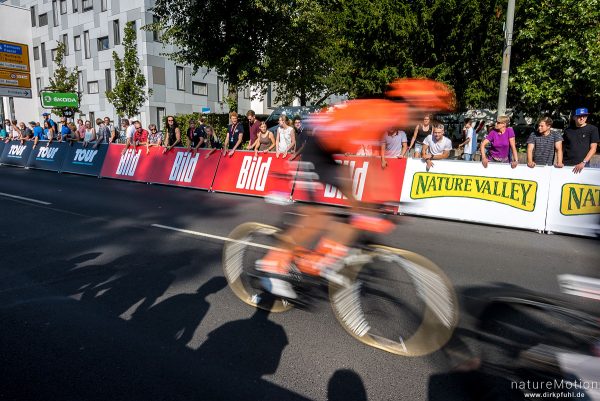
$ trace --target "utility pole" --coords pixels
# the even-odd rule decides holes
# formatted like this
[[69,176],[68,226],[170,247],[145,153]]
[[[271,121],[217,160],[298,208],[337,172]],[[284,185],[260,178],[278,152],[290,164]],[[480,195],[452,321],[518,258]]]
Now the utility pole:
[[500,84],[497,111],[497,116],[505,115],[506,111],[507,94],[508,90],[510,61],[513,35],[513,29],[515,6],[515,0],[508,0],[507,14],[506,18],[505,35],[505,41],[504,45]]

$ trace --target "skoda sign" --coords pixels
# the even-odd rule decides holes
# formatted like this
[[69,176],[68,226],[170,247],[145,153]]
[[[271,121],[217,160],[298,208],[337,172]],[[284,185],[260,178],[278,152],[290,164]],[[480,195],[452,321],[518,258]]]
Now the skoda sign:
[[41,99],[41,103],[43,108],[61,108],[63,107],[78,108],[79,104],[79,101],[77,93],[70,93],[52,92],[42,91],[40,95]]

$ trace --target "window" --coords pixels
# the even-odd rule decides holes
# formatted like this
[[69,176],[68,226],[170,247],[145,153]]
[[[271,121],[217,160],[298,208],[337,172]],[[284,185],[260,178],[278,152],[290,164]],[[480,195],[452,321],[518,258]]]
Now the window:
[[74,50],[76,51],[80,51],[81,49],[81,37],[79,36],[75,36],[74,39]]
[[41,46],[41,53],[42,65],[43,67],[47,67],[46,49],[45,44],[46,43],[42,43]]
[[34,60],[39,60],[39,47],[33,47],[33,50]]
[[48,18],[47,13],[44,13],[39,15],[39,24],[38,24],[40,27],[48,25]]
[[206,96],[208,95],[208,91],[207,84],[205,83],[196,82],[192,82],[192,93],[195,95],[202,95]]
[[176,69],[177,86],[177,90],[185,90],[185,77],[184,68],[182,67],[177,66]]
[[52,4],[53,16],[53,24],[54,26],[58,26],[59,22],[59,10],[57,0],[53,0]]
[[110,49],[109,48],[109,38],[107,37],[101,37],[103,38],[98,38],[98,51],[102,51]]
[[243,92],[244,99],[251,99],[251,89],[250,87],[246,87],[245,89],[244,87],[244,94]]
[[93,0],[83,0],[82,7],[82,8],[84,12],[93,9]]
[[120,34],[120,24],[118,19],[113,21],[113,32],[114,44],[115,46],[120,44],[121,43]]
[[66,14],[67,12],[67,0],[60,0],[60,13],[62,14]]
[[164,120],[166,115],[166,111],[165,108],[161,107],[157,107],[157,122],[158,130],[160,131],[164,131]]
[[36,82],[38,93],[42,91],[42,79],[43,78],[39,77],[37,79],[36,77]]
[[85,57],[86,59],[91,57],[90,50],[90,46],[89,31],[84,31],[84,49]]
[[36,15],[35,8],[33,5],[31,8],[30,6],[31,21],[32,27],[35,27],[36,25],[36,19],[37,21]]
[[79,93],[83,92],[83,88],[84,84],[83,79],[83,73],[84,72],[80,71],[78,73],[78,83],[77,81],[78,91]]
[[[161,38],[160,31],[153,31],[153,40],[156,42],[161,42]],[[155,23],[155,24],[159,22],[159,18],[157,16],[153,16],[153,23]]]
[[63,34],[62,38],[62,42],[63,42],[65,48],[64,53],[65,55],[69,55],[69,51],[68,36],[67,34]]
[[99,90],[98,81],[91,81],[87,83],[88,93],[91,94],[95,94],[99,93]]
[[78,7],[79,3],[80,0],[72,0],[72,4],[73,12],[77,12],[78,11]]
[[51,60],[54,61],[55,61],[57,52],[57,49],[56,48],[51,50]]
[[223,102],[224,98],[224,82],[222,78],[223,77],[217,77],[217,101],[219,102]]
[[111,69],[107,69],[106,68],[105,73],[106,89],[107,91],[112,90],[112,80]]
[[101,12],[107,11],[107,0],[101,0]]

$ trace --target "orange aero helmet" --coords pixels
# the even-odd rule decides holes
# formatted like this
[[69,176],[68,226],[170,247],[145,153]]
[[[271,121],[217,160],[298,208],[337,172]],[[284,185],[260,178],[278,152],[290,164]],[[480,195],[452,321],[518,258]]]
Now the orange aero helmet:
[[453,91],[446,85],[440,82],[428,79],[409,78],[394,80],[390,85],[386,95],[391,98],[399,98],[412,106],[426,110],[437,111],[452,111],[455,107],[455,97]]

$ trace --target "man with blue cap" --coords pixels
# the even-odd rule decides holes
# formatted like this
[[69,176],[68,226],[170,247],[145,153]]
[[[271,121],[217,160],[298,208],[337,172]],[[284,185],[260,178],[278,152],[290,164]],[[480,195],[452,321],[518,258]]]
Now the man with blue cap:
[[563,146],[564,150],[564,165],[569,166],[574,166],[573,173],[580,173],[585,167],[589,166],[590,159],[596,154],[598,143],[600,140],[598,128],[590,124],[586,124],[589,113],[587,108],[577,108],[574,113],[575,127],[571,127],[566,129],[563,136],[564,142]]

